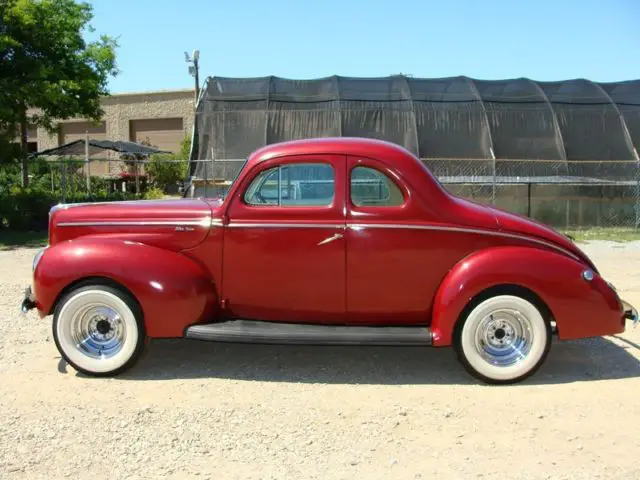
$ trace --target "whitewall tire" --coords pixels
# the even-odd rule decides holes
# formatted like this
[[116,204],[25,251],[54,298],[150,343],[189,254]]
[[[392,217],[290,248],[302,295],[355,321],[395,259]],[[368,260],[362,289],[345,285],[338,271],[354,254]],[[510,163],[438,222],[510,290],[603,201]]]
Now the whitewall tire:
[[471,374],[487,383],[497,384],[518,382],[533,374],[544,361],[551,345],[551,330],[550,325],[541,312],[533,303],[519,296],[511,295],[497,295],[482,301],[473,307],[465,317],[455,339],[455,347],[461,362]]
[[115,375],[131,367],[137,360],[144,346],[145,333],[141,313],[137,302],[127,294],[115,288],[104,285],[86,285],[68,292],[60,301],[55,309],[53,323],[53,334],[56,345],[63,358],[78,371],[93,376],[108,376]]

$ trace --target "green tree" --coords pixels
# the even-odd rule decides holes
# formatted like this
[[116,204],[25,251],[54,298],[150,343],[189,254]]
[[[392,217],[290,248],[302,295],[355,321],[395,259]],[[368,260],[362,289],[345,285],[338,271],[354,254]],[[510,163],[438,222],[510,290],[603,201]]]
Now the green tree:
[[[89,23],[93,17],[93,9],[90,4],[71,0],[0,0],[0,131],[4,131],[6,136],[20,134],[22,163],[23,185],[28,186],[26,125],[31,124],[44,127],[51,132],[55,131],[55,121],[79,116],[97,121],[104,115],[100,105],[100,97],[108,94],[107,84],[109,77],[117,75],[116,55],[117,41],[103,34],[98,40],[89,42],[82,37],[85,32],[94,32]],[[27,114],[30,109],[38,113]]]
[[190,136],[185,136],[181,142],[180,152],[177,154],[157,154],[150,157],[149,162],[145,164],[146,171],[153,186],[161,189],[166,192],[167,188],[185,179],[188,173],[190,144]]

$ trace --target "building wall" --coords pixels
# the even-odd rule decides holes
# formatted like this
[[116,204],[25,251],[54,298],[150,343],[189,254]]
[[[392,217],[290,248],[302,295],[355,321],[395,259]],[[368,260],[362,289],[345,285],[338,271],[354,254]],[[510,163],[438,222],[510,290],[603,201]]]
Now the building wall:
[[[182,119],[182,126],[184,135],[191,135],[194,118],[194,90],[187,90],[167,91],[115,94],[103,98],[102,105],[105,112],[103,119],[106,125],[106,138],[110,140],[118,140],[129,141],[131,137],[130,126],[132,120],[160,119],[164,118],[171,119],[178,118]],[[62,138],[57,134],[50,135],[44,128],[38,128],[37,135],[38,150],[43,150],[61,145]],[[64,120],[60,123],[84,122],[84,119]],[[176,152],[179,148],[179,143],[175,148]]]

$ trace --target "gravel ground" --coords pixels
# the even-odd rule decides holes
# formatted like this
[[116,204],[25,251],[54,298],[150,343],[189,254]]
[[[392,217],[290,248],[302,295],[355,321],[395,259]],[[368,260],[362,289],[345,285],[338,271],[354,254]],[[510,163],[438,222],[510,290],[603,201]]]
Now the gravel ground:
[[[477,383],[464,372],[449,349],[353,347],[301,347],[218,344],[182,340],[152,342],[136,369],[116,379],[94,379],[81,376],[59,358],[51,337],[50,318],[39,320],[34,312],[21,319],[17,311],[23,288],[30,282],[31,248],[0,252],[0,478],[264,478],[371,479],[386,478],[558,478],[640,478],[640,328],[617,337],[555,343],[544,367],[531,379],[517,386],[491,387]],[[582,247],[628,300],[640,306],[640,243],[595,242]]]

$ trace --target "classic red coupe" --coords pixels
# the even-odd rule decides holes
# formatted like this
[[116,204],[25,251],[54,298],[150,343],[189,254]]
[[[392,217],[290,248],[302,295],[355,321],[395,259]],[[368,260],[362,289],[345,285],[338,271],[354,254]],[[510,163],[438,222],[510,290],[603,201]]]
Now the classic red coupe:
[[213,341],[299,344],[453,346],[469,373],[487,383],[514,383],[534,373],[547,356],[554,333],[562,340],[623,333],[626,319],[638,322],[637,310],[619,298],[614,287],[600,276],[594,264],[570,239],[533,220],[453,196],[445,190],[418,158],[403,148],[387,142],[358,138],[328,138],[296,141],[270,145],[253,152],[224,198],[121,202],[55,206],[50,213],[48,246],[33,259],[33,289],[28,288],[22,306],[23,312],[35,307],[41,317],[53,314],[53,337],[62,357],[78,371],[97,376],[116,375],[135,364],[148,338],[182,337]]

